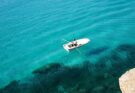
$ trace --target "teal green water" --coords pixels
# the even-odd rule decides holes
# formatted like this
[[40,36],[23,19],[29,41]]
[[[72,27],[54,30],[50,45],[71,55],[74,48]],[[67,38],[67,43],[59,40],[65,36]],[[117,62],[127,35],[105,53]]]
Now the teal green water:
[[[89,60],[93,63],[97,62],[98,58],[106,54],[109,54],[110,50],[115,49],[118,45],[127,43],[131,44],[135,44],[135,1],[133,0],[73,0],[31,0],[33,1],[27,0],[11,0],[13,1],[5,0],[1,0],[0,3],[0,86],[3,86],[7,84],[11,81],[15,79],[20,79],[30,75],[31,71],[45,64],[54,62],[58,62],[63,63],[67,65],[79,64],[85,60]],[[80,48],[81,54],[75,51],[68,53],[63,49],[62,45],[67,42],[62,41],[64,39],[71,40],[74,38],[83,38],[85,37],[90,38],[91,42],[85,46]],[[99,51],[100,52],[94,52]]]

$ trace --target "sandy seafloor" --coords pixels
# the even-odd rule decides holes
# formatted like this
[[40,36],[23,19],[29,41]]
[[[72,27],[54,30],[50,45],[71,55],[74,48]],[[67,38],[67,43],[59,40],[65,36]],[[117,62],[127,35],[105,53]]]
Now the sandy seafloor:
[[[131,68],[135,67],[135,4],[135,0],[78,0],[31,0],[11,0],[13,1],[5,0],[1,0],[0,3],[0,89],[0,93],[121,93],[119,87],[118,82],[118,78],[127,70]],[[63,39],[70,41],[75,38],[77,39],[88,37],[92,41],[78,50],[81,52],[73,51],[69,53],[64,50],[62,45],[66,43]]]

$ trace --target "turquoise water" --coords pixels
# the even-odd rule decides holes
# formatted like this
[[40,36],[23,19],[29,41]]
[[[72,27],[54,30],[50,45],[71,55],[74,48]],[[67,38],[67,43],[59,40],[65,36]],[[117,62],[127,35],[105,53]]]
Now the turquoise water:
[[[11,0],[13,1],[5,0],[1,0],[0,3],[0,63],[0,86],[2,87],[6,85],[13,80],[20,79],[31,75],[31,72],[37,68],[43,65],[56,62],[63,63],[69,65],[79,64],[88,59],[91,63],[97,63],[98,59],[105,55],[109,54],[111,50],[115,49],[118,46],[122,44],[135,44],[135,1],[133,0],[73,0],[31,0],[33,1],[27,0]],[[72,40],[75,38],[83,38],[85,37],[90,38],[91,42],[85,46],[80,48],[81,54],[76,51],[72,51],[71,53],[67,53],[62,46],[66,42],[62,39]]]

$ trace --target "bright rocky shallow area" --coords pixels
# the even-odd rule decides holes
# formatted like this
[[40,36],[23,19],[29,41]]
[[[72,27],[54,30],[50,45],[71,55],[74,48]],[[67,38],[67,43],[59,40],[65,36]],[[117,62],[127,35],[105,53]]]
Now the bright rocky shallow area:
[[[57,63],[57,62],[49,64],[37,69],[31,73],[34,75],[31,77],[20,80],[15,80],[3,88],[0,89],[0,93],[121,93],[121,91],[119,85],[119,77],[128,70],[134,67],[135,67],[135,61],[134,63],[135,57],[135,45],[129,44],[123,44],[114,49],[111,53],[105,56],[102,56],[97,63],[94,64],[94,63],[87,61],[87,60],[83,62],[83,64],[71,66],[66,66],[63,64]],[[98,53],[98,48],[96,52],[96,49],[94,53]],[[90,54],[86,56],[90,56],[93,54],[89,53]],[[129,92],[125,92],[123,93],[127,93]]]
[[119,79],[120,88],[122,92],[123,93],[135,93],[135,68],[133,69],[132,69],[123,74]]

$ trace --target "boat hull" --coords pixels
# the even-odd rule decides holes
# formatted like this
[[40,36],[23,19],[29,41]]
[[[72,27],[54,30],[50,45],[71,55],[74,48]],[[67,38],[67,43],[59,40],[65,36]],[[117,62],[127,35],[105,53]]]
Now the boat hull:
[[[63,45],[63,47],[66,51],[70,52],[68,51],[75,49],[84,45],[90,42],[90,39],[86,38],[82,38],[84,39],[79,39],[75,41],[72,41],[68,43]],[[77,42],[77,46],[71,47],[68,46],[70,45],[74,42]]]

